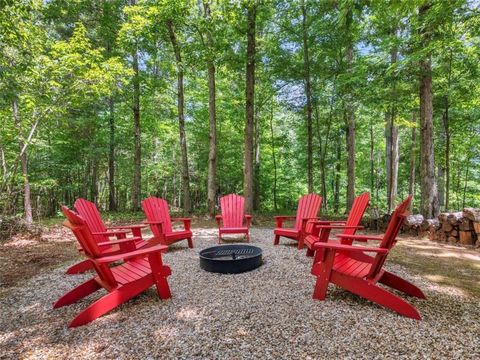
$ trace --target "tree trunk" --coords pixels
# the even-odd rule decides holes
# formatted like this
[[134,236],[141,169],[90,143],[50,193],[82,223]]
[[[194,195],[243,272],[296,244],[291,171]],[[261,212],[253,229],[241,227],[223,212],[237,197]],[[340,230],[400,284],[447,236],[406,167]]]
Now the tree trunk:
[[450,206],[449,202],[450,192],[450,143],[451,137],[449,123],[449,104],[448,95],[445,98],[445,110],[442,117],[444,130],[445,140],[445,182],[445,211],[449,211],[448,210]]
[[254,190],[253,195],[254,193],[254,199],[253,206],[255,211],[260,210],[260,112],[258,107],[255,112],[254,141]]
[[138,53],[136,50],[133,54],[133,69],[134,73],[133,84],[133,105],[134,127],[134,174],[132,196],[132,209],[136,211],[140,210],[141,190],[141,136],[140,113],[140,81],[139,74]]
[[[409,179],[409,186],[408,190],[410,195],[414,195],[415,193],[415,178],[416,156],[416,117],[414,112],[414,119],[415,125],[412,129],[411,140],[411,153],[410,158]],[[411,204],[409,209],[412,209],[413,204]]]
[[[355,115],[353,105],[353,96],[349,96],[345,105],[346,140],[347,146],[347,202],[346,204],[348,213],[353,203],[355,196],[355,159],[356,155],[355,148]],[[352,72],[353,54],[353,42],[350,38],[346,51],[347,72]],[[350,9],[349,13],[349,17],[352,18],[352,13]],[[349,31],[350,26],[347,26],[347,31]],[[346,22],[351,23],[351,20]]]
[[108,169],[109,199],[109,211],[116,211],[115,186],[115,124],[114,105],[114,101],[113,97],[109,97],[109,110],[110,114],[109,119],[109,131],[110,129],[109,138],[109,148]]
[[373,120],[374,119],[370,118],[370,168],[370,192],[373,196],[375,188],[375,170],[374,159],[375,161],[374,152],[374,137],[373,124]]
[[273,188],[273,196],[274,208],[276,212],[277,210],[277,166],[276,162],[274,133],[273,122],[273,106],[271,110],[270,122],[271,138],[272,156],[274,181]]
[[[216,193],[217,189],[216,180],[216,163],[217,151],[216,128],[216,100],[215,65],[211,55],[214,47],[213,37],[209,29],[206,34],[207,38],[207,44],[209,51],[207,63],[208,73],[208,79],[209,99],[208,103],[209,117],[209,144],[208,167],[207,194],[207,209],[209,217],[214,217],[216,212],[215,208],[216,202]],[[211,13],[208,1],[203,1],[205,18],[211,22]]]
[[97,200],[98,202],[98,161],[96,158],[92,159],[91,168],[91,174],[90,199],[98,206]]
[[[386,157],[387,165],[386,163],[387,175],[387,205],[388,212],[389,214],[392,210],[397,193],[398,175],[398,163],[399,159],[398,152],[399,148],[398,129],[395,125],[396,107],[394,103],[396,98],[396,91],[395,82],[393,82],[391,92],[391,104],[389,109],[386,114]],[[390,61],[391,65],[395,64],[397,60],[398,51],[396,46],[393,46],[390,53]],[[397,28],[392,28],[392,35],[396,37],[397,33]]]
[[190,181],[188,163],[187,144],[186,140],[184,110],[184,76],[183,65],[179,46],[177,42],[175,31],[172,20],[167,20],[166,24],[169,32],[170,39],[176,59],[177,71],[177,91],[178,99],[177,103],[178,111],[179,129],[180,145],[181,149],[182,175],[183,208],[186,213],[191,213]]
[[335,170],[334,187],[334,210],[335,214],[339,214],[339,210],[340,188],[340,182],[341,160],[341,137],[339,133],[336,138],[336,166]]
[[308,41],[307,8],[305,4],[305,0],[301,0],[302,16],[303,41],[304,69],[304,82],[306,98],[307,122],[307,174],[308,192],[312,194],[313,190],[313,149],[312,140],[313,136],[312,125],[312,99],[311,88],[310,67]]
[[253,165],[254,119],[255,76],[255,63],[256,41],[255,37],[256,31],[256,4],[252,4],[248,7],[247,20],[248,25],[247,36],[247,50],[246,73],[246,118],[245,127],[244,180],[245,210],[248,214],[253,212],[254,189],[253,186]]
[[[424,58],[420,60],[420,168],[421,200],[421,213],[427,219],[436,217],[439,211],[437,187],[435,175],[434,147],[433,138],[433,126],[432,81],[431,54],[427,54]],[[419,8],[420,23],[425,24],[431,4],[428,2]],[[428,46],[431,36],[429,30],[423,26],[420,34],[423,40],[423,46]]]
[[18,99],[14,98],[12,101],[12,110],[14,122],[17,128],[18,135],[19,141],[19,150],[23,181],[24,181],[24,189],[23,193],[24,197],[24,214],[26,222],[30,226],[33,222],[32,210],[31,203],[31,193],[30,186],[28,178],[28,172],[27,153],[24,149],[24,143],[22,139],[21,123],[18,105]]

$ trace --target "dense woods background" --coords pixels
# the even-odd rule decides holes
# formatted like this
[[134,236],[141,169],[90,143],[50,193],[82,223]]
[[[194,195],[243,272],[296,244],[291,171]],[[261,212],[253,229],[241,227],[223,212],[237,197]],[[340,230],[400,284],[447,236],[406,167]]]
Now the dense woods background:
[[429,218],[440,211],[480,205],[480,46],[480,6],[478,1],[441,0],[383,1],[350,0],[248,1],[92,0],[0,1],[0,138],[1,210],[3,215],[22,214],[27,221],[57,214],[59,202],[71,205],[78,196],[93,200],[104,210],[138,210],[142,198],[157,194],[187,212],[214,213],[219,194],[244,193],[249,210],[259,213],[292,211],[299,196],[312,190],[324,196],[323,212],[344,213],[356,193],[371,191],[373,206],[381,212],[389,211],[399,198],[414,192],[414,209]]

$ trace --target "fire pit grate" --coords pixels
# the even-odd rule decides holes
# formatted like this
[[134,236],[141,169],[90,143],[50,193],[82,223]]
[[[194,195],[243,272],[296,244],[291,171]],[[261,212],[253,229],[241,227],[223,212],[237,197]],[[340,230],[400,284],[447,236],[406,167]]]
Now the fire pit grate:
[[225,273],[239,273],[249,271],[259,267],[262,263],[262,250],[259,248],[254,246],[241,244],[243,245],[228,245],[216,246],[204,249],[200,253],[200,267],[205,270],[210,272]]

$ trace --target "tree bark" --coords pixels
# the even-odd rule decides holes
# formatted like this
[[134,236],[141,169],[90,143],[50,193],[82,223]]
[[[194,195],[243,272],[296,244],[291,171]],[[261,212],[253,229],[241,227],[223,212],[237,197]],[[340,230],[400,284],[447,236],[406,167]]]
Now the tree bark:
[[[414,195],[415,193],[415,188],[416,156],[416,116],[414,112],[414,119],[415,125],[412,129],[411,138],[411,153],[410,158],[409,179],[409,185],[408,190],[410,195]],[[413,204],[411,204],[409,209],[412,209]]]
[[[436,217],[439,211],[437,185],[435,175],[434,146],[433,137],[433,107],[431,54],[427,54],[424,58],[420,60],[420,155],[420,169],[421,201],[421,213],[427,219]],[[428,14],[431,4],[428,2],[419,8],[420,23],[425,25]],[[424,25],[420,33],[423,41],[423,46],[428,46],[431,35]]]
[[[213,37],[210,30],[208,30],[206,35],[209,52],[207,60],[209,98],[208,102],[209,118],[209,144],[208,167],[207,194],[207,210],[210,217],[215,217],[216,193],[217,189],[216,180],[216,163],[217,151],[216,128],[216,100],[215,65],[211,55],[214,46]],[[208,1],[203,1],[205,18],[211,22],[211,13]]]
[[314,191],[313,186],[313,149],[312,112],[312,96],[311,89],[310,66],[309,56],[308,39],[307,9],[307,8],[304,0],[301,1],[302,17],[303,40],[304,70],[304,82],[306,98],[307,122],[307,174],[308,192],[311,193]]
[[134,128],[134,173],[132,197],[132,209],[136,211],[140,210],[141,190],[141,134],[140,111],[140,81],[139,74],[138,53],[136,50],[133,54],[133,69],[134,73],[133,84],[133,106]]
[[[395,102],[396,94],[396,90],[395,83],[393,83],[391,93],[391,104],[389,109],[386,114],[386,158],[387,162],[386,166],[387,172],[387,205],[388,212],[389,214],[392,210],[397,193],[398,176],[399,148],[398,128],[395,124],[396,110]],[[397,61],[398,51],[396,46],[392,47],[390,55],[390,62],[392,66]],[[398,30],[395,27],[392,32],[395,37]]]
[[17,129],[19,140],[19,150],[22,173],[23,180],[24,182],[23,186],[24,190],[23,192],[24,198],[24,212],[25,220],[28,225],[32,225],[33,221],[31,202],[31,194],[30,185],[28,177],[28,170],[27,153],[24,149],[24,143],[22,139],[21,124],[17,98],[12,99],[12,110],[14,122]]
[[260,111],[258,106],[255,112],[254,139],[254,189],[253,196],[254,194],[253,209],[256,211],[260,209],[260,147]]
[[271,136],[272,156],[274,181],[273,188],[273,196],[274,208],[276,212],[278,208],[277,205],[277,167],[275,149],[275,140],[274,136],[273,119],[273,106],[271,110],[270,123]]
[[255,63],[256,41],[255,37],[256,33],[256,4],[252,4],[248,7],[247,14],[247,21],[248,25],[247,36],[247,50],[246,73],[246,118],[245,125],[244,172],[244,183],[245,209],[248,214],[253,212],[254,189],[253,184],[253,175],[254,125],[254,109],[255,87]]
[[114,101],[113,97],[109,97],[109,110],[110,114],[109,119],[109,131],[110,129],[109,138],[109,147],[108,170],[109,199],[109,211],[116,211],[115,186],[115,124],[114,105]]
[[172,20],[167,20],[166,24],[175,56],[177,68],[177,102],[179,126],[179,133],[181,153],[182,171],[183,208],[186,213],[191,213],[192,209],[191,206],[190,185],[190,181],[188,163],[188,158],[186,137],[185,130],[184,105],[184,73],[182,60],[179,46],[176,37],[174,26]]
[[[349,211],[353,203],[355,196],[355,170],[356,164],[355,159],[356,155],[355,146],[355,137],[356,139],[355,130],[355,115],[352,95],[350,92],[345,105],[345,118],[346,132],[347,154],[347,203],[346,201],[347,212]],[[354,45],[353,40],[351,37],[351,27],[353,16],[352,8],[350,8],[347,14],[346,27],[346,35],[348,38],[345,57],[347,68],[347,73],[351,73],[353,65],[353,57]]]
[[340,182],[341,160],[341,137],[339,133],[336,138],[336,164],[335,168],[334,187],[334,209],[335,215],[339,213],[340,188]]

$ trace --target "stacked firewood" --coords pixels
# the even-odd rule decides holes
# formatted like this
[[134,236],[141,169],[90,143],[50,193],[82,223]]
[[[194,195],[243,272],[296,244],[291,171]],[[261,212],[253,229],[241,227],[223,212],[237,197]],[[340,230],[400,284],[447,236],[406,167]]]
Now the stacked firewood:
[[434,220],[427,220],[423,222],[422,226],[427,229],[429,239],[433,241],[447,242],[453,244],[458,243],[462,245],[475,245],[480,234],[480,209],[469,208],[465,208],[463,212],[441,213],[438,217],[438,221]]

